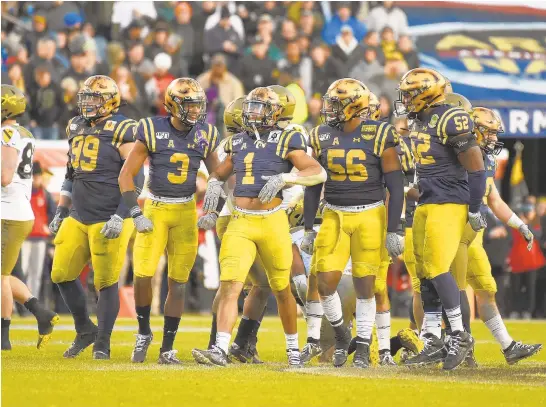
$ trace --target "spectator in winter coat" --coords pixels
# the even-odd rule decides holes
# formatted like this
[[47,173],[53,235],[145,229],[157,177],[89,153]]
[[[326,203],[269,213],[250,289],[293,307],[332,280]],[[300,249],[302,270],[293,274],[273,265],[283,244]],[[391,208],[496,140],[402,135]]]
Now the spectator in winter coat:
[[31,125],[34,136],[38,139],[55,140],[59,138],[59,132],[58,121],[62,113],[64,103],[62,91],[58,84],[52,82],[51,73],[47,65],[36,67],[35,74],[35,79],[39,87],[33,94],[31,101]]
[[348,76],[348,74],[361,58],[364,53],[364,47],[358,43],[353,34],[352,27],[346,25],[341,28],[341,32],[336,39],[336,44],[332,48],[332,57],[343,66],[342,76]]
[[367,22],[367,26],[369,30],[380,32],[386,27],[391,27],[394,31],[395,38],[408,33],[408,26],[407,17],[403,10],[398,7],[394,7],[393,1],[384,1],[383,4],[372,9],[368,16]]
[[337,11],[335,16],[329,21],[325,25],[322,32],[322,37],[327,44],[334,45],[336,42],[337,37],[340,33],[342,27],[347,25],[351,27],[354,36],[359,43],[361,41],[366,33],[366,26],[351,15],[351,6],[345,2],[339,2]]
[[256,87],[272,85],[273,81],[272,75],[275,68],[275,63],[267,57],[268,45],[264,43],[257,43],[251,46],[252,53],[244,56],[241,63],[242,67],[240,78],[241,78],[246,91],[248,92]]
[[413,43],[410,37],[405,35],[399,37],[398,43],[398,47],[402,54],[404,59],[408,65],[408,69],[413,69],[419,67],[420,65],[418,54],[414,47]]

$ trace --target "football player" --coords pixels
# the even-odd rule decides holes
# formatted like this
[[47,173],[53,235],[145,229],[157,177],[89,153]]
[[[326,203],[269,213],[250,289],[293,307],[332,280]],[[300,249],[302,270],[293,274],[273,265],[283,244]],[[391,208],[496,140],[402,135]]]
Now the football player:
[[[423,365],[443,361],[444,370],[452,370],[461,364],[473,347],[475,341],[464,329],[461,314],[461,299],[455,280],[449,270],[454,260],[467,220],[475,231],[484,229],[485,221],[480,211],[481,200],[485,191],[485,171],[480,149],[472,133],[473,123],[468,113],[459,107],[453,107],[445,103],[446,79],[435,70],[424,68],[416,68],[405,74],[399,85],[399,100],[395,101],[396,115],[407,115],[408,119],[414,120],[414,128],[410,134],[415,158],[420,196],[413,223],[413,235],[417,277],[421,280],[421,294],[425,315],[424,349],[416,356],[405,363],[412,365]],[[452,327],[451,345],[447,351],[441,338],[441,324],[442,304]]]
[[[311,133],[311,143],[315,157],[327,168],[328,178],[324,185],[326,203],[321,228],[317,234],[312,228],[320,197],[322,185],[305,189],[304,219],[306,232],[302,244],[302,249],[311,254],[316,236],[316,250],[313,269],[316,273],[319,295],[325,315],[335,331],[336,341],[332,364],[338,368],[345,364],[351,337],[350,331],[344,323],[340,298],[336,290],[347,262],[351,257],[353,280],[357,298],[356,306],[357,346],[352,366],[363,368],[369,367],[371,336],[376,314],[375,287],[375,278],[379,271],[382,249],[385,245],[389,255],[394,258],[402,253],[401,242],[396,234],[403,205],[403,178],[397,152],[398,136],[392,125],[369,119],[369,91],[363,83],[353,79],[348,78],[334,81],[323,98],[322,115],[326,124],[313,129]],[[387,225],[385,204],[385,184],[390,194]]]
[[[234,172],[236,177],[235,198],[235,207],[220,250],[221,280],[216,342],[211,350],[193,350],[192,354],[198,363],[211,364],[223,366],[227,363],[227,353],[232,329],[237,317],[237,301],[250,267],[258,252],[264,265],[271,288],[276,298],[285,335],[289,366],[297,367],[301,366],[297,332],[296,303],[289,285],[292,254],[287,215],[281,208],[282,197],[281,190],[286,186],[295,185],[310,186],[323,182],[326,176],[324,169],[314,160],[306,154],[307,146],[304,136],[297,130],[277,130],[277,124],[282,113],[279,97],[272,89],[261,87],[250,92],[243,105],[243,119],[245,127],[253,130],[248,133],[240,133],[233,137],[226,146],[227,158],[210,176],[203,210],[208,212],[213,211],[221,194],[223,182]],[[299,172],[290,172],[294,166]]]
[[[123,198],[130,210],[137,232],[133,253],[135,277],[134,289],[135,303],[139,329],[131,360],[137,363],[144,362],[153,337],[150,326],[150,312],[152,300],[152,279],[162,254],[167,250],[168,260],[168,293],[165,305],[163,339],[158,358],[158,364],[179,364],[173,345],[183,311],[186,285],[197,254],[198,236],[196,202],[194,197],[197,173],[203,160],[209,172],[216,168],[219,160],[214,152],[219,142],[218,130],[213,126],[204,122],[206,111],[206,98],[204,90],[196,80],[189,78],[179,78],[172,81],[165,92],[165,106],[169,117],[153,117],[140,120],[135,135],[135,144],[120,174],[119,181]],[[148,181],[149,193],[142,212],[137,201],[138,194],[134,190],[132,178],[140,169],[149,156],[150,162],[150,175]]]
[[32,229],[34,221],[34,216],[30,202],[32,183],[32,166],[35,141],[30,131],[17,123],[17,118],[25,112],[26,106],[26,98],[22,91],[12,85],[1,85],[1,130],[2,134],[1,161],[1,237],[2,276],[1,283],[2,287],[1,338],[1,350],[10,350],[9,330],[13,308],[13,299],[24,305],[36,318],[39,332],[37,348],[41,349],[49,341],[54,325],[60,320],[57,314],[44,308],[30,292],[26,285],[18,279],[10,276],[17,261],[22,244]]
[[[496,282],[491,273],[491,267],[486,253],[483,247],[484,230],[480,230],[475,238],[476,233],[471,227],[467,225],[454,262],[468,267],[464,281],[457,280],[460,290],[465,290],[467,282],[472,287],[475,293],[480,317],[500,345],[507,364],[512,364],[536,354],[542,347],[541,343],[529,345],[514,341],[509,334],[496,305],[495,294],[497,290]],[[498,141],[498,134],[503,132],[501,121],[492,110],[481,107],[475,107],[469,112],[474,123],[474,132],[483,153],[487,177],[487,185],[482,205],[489,207],[495,216],[512,228],[517,229],[528,243],[528,248],[531,249],[533,242],[533,235],[526,224],[514,213],[502,199],[496,187],[494,180],[496,166],[495,157],[502,149],[503,143]],[[463,255],[467,259],[461,259]]]
[[[53,282],[57,284],[62,296],[74,319],[76,334],[75,340],[64,354],[64,358],[74,358],[93,343],[93,359],[110,359],[110,339],[119,309],[118,279],[129,241],[134,229],[127,208],[122,201],[117,179],[124,161],[133,145],[135,121],[117,113],[121,102],[119,89],[115,81],[108,76],[96,75],[88,78],[78,93],[78,102],[79,115],[70,120],[66,129],[69,145],[67,170],[56,214],[50,225],[51,232],[56,235],[54,242],[55,250],[51,276]],[[94,284],[99,296],[97,310],[98,328],[91,320],[87,311],[86,296],[79,280],[80,273],[90,259],[92,263],[94,272]],[[138,182],[142,185],[143,179],[142,172]]]

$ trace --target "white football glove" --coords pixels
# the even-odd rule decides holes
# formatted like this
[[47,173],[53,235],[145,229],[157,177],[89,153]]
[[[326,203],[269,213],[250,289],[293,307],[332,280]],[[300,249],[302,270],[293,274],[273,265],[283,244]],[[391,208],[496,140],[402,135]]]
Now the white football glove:
[[259,193],[258,197],[263,204],[271,202],[282,188],[286,185],[286,183],[283,178],[283,174],[279,174],[272,176],[264,176],[260,177],[264,180],[267,180],[267,182],[262,188]]
[[527,248],[529,252],[532,248],[533,243],[534,239],[534,236],[526,224],[522,224],[518,229],[520,233],[527,242]]
[[214,178],[210,178],[208,182],[203,205],[203,210],[205,213],[212,212],[216,211],[220,198],[228,198],[223,189],[224,181],[220,181]]
[[100,232],[105,238],[110,239],[114,239],[118,238],[121,233],[123,226],[123,219],[115,214],[111,216],[109,221],[105,223],[103,227]]
[[135,227],[139,233],[145,233],[143,234],[150,233],[153,229],[153,224],[151,220],[147,218],[143,215],[139,215],[133,219]]
[[197,225],[199,229],[210,230],[214,228],[216,224],[218,217],[217,213],[213,212],[204,215],[204,216],[200,217],[197,223]]
[[468,214],[468,221],[474,231],[478,232],[479,231],[487,226],[487,223],[485,217],[479,212],[476,213],[470,212]]
[[394,232],[388,232],[386,236],[386,248],[390,256],[394,259],[403,253],[404,249],[404,242],[398,234]]
[[307,230],[304,232],[304,236],[300,245],[300,249],[305,253],[309,255],[313,255],[314,245],[314,241],[318,233],[314,230]]

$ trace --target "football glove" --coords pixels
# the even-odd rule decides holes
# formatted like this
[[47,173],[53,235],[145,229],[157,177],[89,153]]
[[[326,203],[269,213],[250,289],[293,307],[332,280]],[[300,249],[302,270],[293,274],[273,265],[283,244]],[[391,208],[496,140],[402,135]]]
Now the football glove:
[[527,248],[529,252],[532,248],[534,237],[534,236],[526,224],[522,224],[518,229],[523,238],[527,241]]
[[473,230],[477,232],[486,227],[487,225],[486,219],[484,217],[480,212],[474,213],[469,211],[468,216],[468,221],[470,224]]
[[402,237],[395,232],[388,232],[386,236],[386,248],[390,256],[394,259],[403,253],[404,249],[404,242]]
[[133,219],[136,230],[140,233],[150,233],[153,229],[153,224],[151,220],[147,218],[143,215],[139,215],[133,218]]
[[68,217],[69,213],[69,208],[62,206],[58,206],[53,220],[52,221],[49,225],[49,229],[52,234],[56,235],[59,229],[64,218]]
[[305,253],[309,255],[313,255],[314,245],[314,241],[318,233],[314,230],[307,230],[304,232],[304,236],[300,245],[300,249]]
[[199,218],[197,225],[199,229],[210,230],[214,228],[216,224],[218,217],[217,213],[213,212],[211,212]]
[[203,211],[206,213],[217,211],[217,207],[219,203],[219,198],[228,198],[223,189],[224,182],[211,177],[208,182],[203,205]]
[[266,184],[262,188],[259,193],[258,197],[263,204],[270,203],[286,184],[283,178],[283,174],[279,174],[272,176],[264,176],[260,177],[264,180],[267,180]]
[[109,221],[105,223],[103,227],[100,232],[105,238],[110,239],[114,239],[118,238],[121,233],[123,226],[123,219],[119,215],[113,214]]

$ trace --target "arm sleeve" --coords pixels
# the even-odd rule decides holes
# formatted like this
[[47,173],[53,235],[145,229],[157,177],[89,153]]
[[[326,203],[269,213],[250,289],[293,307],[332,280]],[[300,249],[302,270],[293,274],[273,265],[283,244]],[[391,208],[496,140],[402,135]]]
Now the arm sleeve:
[[[138,173],[133,179],[135,187],[135,191],[130,191],[135,193],[137,199],[140,194],[144,185],[145,176],[143,167],[141,167]],[[123,216],[130,211],[125,200],[122,195],[118,207],[115,214],[121,217],[125,217]]]
[[280,136],[279,145],[282,159],[286,157],[289,153],[293,151],[300,150],[307,152],[307,144],[304,135],[300,132],[296,130],[292,130]]
[[320,201],[320,197],[323,187],[323,183],[308,187],[306,187],[304,193],[304,226],[306,230],[312,230],[314,225],[315,218],[319,207]]
[[389,192],[388,215],[388,219],[387,232],[397,232],[404,201],[404,196],[403,175],[401,171],[393,171],[388,173],[384,174],[385,183]]

